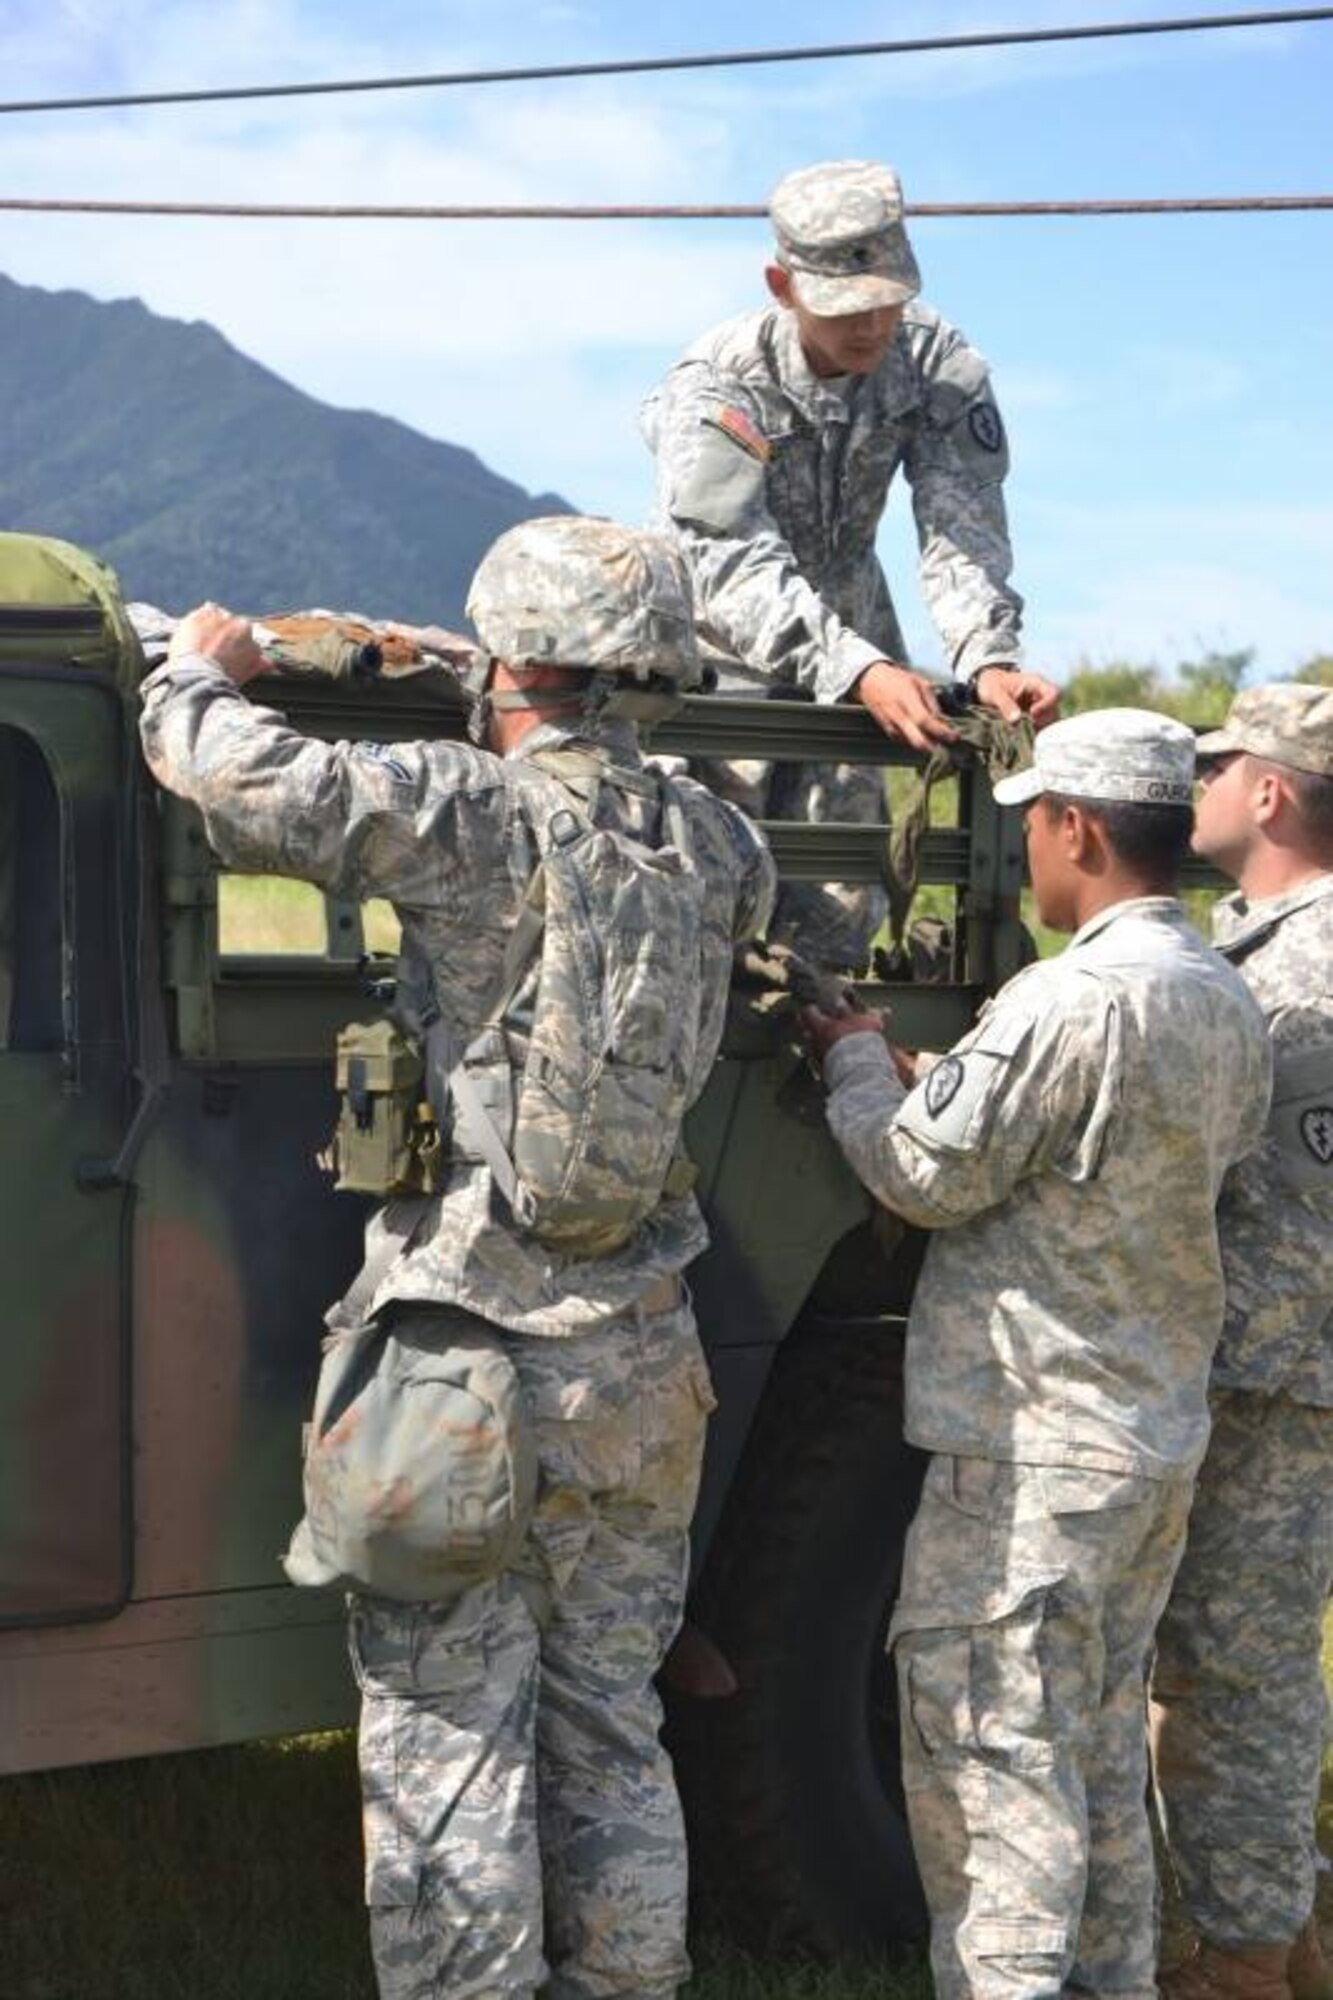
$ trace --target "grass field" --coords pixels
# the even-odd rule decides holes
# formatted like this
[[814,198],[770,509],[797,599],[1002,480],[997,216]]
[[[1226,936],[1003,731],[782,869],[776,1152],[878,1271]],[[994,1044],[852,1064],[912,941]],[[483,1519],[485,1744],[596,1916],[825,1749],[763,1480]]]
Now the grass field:
[[[360,1888],[359,1809],[353,1739],[339,1733],[0,1781],[0,2000],[375,2000]],[[689,2000],[928,2000],[930,1984],[921,1953],[909,1952],[887,1964],[826,1966],[753,1960],[704,1939]],[[1333,1768],[1320,1817],[1324,1848],[1333,1852]],[[1323,1877],[1320,1900],[1327,1941],[1333,1947],[1333,1877]],[[1326,1639],[1326,1670],[1333,1685],[1333,1619]],[[1168,1910],[1168,1938],[1179,1941],[1180,1926]]]
[[[359,1810],[353,1738],[341,1733],[0,1781],[0,2000],[375,2000],[360,1885]],[[761,1963],[704,1942],[692,2000],[926,2000],[929,1988],[919,1953],[869,1968]]]

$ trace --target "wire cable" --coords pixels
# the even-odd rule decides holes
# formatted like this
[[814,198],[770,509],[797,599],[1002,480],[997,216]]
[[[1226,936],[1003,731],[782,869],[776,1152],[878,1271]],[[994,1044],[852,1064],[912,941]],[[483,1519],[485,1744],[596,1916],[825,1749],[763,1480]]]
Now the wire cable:
[[0,114],[44,113],[456,87],[669,72],[1086,41],[1101,39],[1333,21],[1333,6],[1326,5],[1030,29],[997,30],[917,38],[513,68],[500,68],[297,83],[0,101]]
[[[542,220],[575,221],[757,219],[768,214],[765,205],[492,205],[249,204],[13,197],[0,197],[0,212],[59,213],[179,218],[410,221]],[[923,203],[905,204],[905,216],[930,219],[1300,212],[1333,210],[1333,193],[1009,202]]]

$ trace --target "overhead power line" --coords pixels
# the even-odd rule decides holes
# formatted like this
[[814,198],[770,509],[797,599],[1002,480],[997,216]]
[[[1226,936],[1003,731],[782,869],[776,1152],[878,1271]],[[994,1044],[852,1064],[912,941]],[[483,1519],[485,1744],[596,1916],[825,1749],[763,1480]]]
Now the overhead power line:
[[[252,204],[11,197],[0,197],[0,211],[184,218],[409,221],[543,220],[592,221],[692,219],[756,219],[767,215],[764,205],[491,205]],[[1333,211],[1333,194],[1304,194],[1050,201],[906,204],[904,213],[913,218],[1108,216]]]
[[299,83],[0,101],[0,114],[41,113],[453,87],[586,78],[1006,47],[1333,21],[1333,6],[1302,7],[1042,28],[1000,30],[879,41],[538,66],[498,68]]

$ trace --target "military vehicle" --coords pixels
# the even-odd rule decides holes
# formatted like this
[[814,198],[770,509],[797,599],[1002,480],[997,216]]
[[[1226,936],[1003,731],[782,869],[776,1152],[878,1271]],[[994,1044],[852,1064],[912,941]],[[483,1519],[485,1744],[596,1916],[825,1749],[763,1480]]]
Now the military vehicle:
[[[366,1009],[367,967],[361,909],[325,900],[315,948],[254,955],[230,947],[224,916],[230,891],[192,809],[155,790],[138,753],[136,688],[143,664],[108,571],[66,546],[0,536],[0,1263],[8,1275],[0,1365],[0,1752],[7,1771],[125,1757],[346,1724],[354,1710],[336,1597],[288,1587],[277,1563],[300,1511],[299,1440],[316,1376],[323,1312],[357,1269],[365,1203],[334,1191],[316,1159],[334,1120],[332,1049],[337,1028]],[[697,1521],[691,1615],[696,1634],[669,1674],[671,1721],[704,1895],[726,1897],[752,1939],[833,1950],[915,1933],[922,1916],[896,1779],[896,1711],[883,1639],[921,1466],[899,1426],[902,1334],[921,1242],[884,1226],[831,1143],[790,1025],[742,998],[688,1133],[713,1242],[690,1279],[719,1398]],[[921,879],[949,887],[956,916],[944,981],[868,989],[908,1045],[948,1047],[1022,956],[1020,830],[965,761],[957,822],[925,836]],[[911,764],[858,709],[698,697],[654,730],[654,750]],[[254,691],[314,735],[395,740],[460,733],[459,701],[428,677],[367,683],[272,677]],[[875,880],[885,864],[881,828],[774,824],[767,831],[790,878]]]

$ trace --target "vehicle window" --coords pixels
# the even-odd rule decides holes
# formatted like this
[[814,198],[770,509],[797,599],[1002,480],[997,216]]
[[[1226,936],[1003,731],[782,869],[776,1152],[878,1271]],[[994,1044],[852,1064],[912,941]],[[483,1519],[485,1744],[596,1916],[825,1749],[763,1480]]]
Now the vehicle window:
[[22,1050],[59,1049],[63,1039],[61,999],[62,917],[60,809],[55,785],[43,755],[33,740],[17,729],[0,726],[0,1047]]
[[222,956],[323,956],[329,945],[324,899],[320,891],[310,884],[272,876],[245,876],[222,874],[218,883],[218,947]]
[[[221,874],[218,883],[218,932],[220,957],[277,956],[346,958],[350,941],[340,927],[347,925],[348,906],[331,905],[317,888],[288,878]],[[396,954],[400,927],[389,903],[378,899],[363,904],[360,913],[360,937],[350,939],[353,957],[363,949],[376,954]],[[352,928],[355,932],[355,913],[352,909]]]

